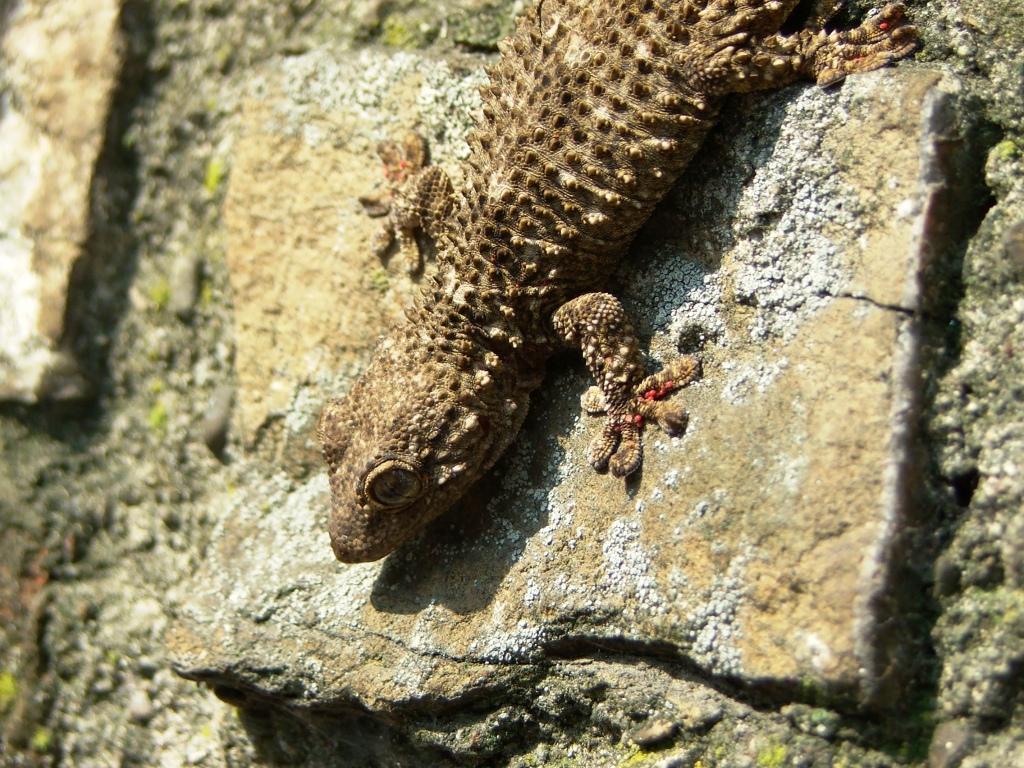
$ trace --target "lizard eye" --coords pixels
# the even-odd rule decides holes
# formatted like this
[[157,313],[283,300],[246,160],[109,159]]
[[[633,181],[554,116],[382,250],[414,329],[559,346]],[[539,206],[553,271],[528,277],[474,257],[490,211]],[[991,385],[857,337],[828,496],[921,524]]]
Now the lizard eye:
[[398,508],[410,504],[420,496],[423,489],[423,478],[421,472],[409,462],[397,459],[387,459],[367,473],[363,484],[366,496],[375,504],[384,508]]

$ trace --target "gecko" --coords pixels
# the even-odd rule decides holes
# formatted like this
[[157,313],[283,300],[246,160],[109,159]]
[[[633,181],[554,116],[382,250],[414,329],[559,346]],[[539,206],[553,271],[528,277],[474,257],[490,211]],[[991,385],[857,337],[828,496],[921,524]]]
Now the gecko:
[[638,336],[618,299],[603,291],[633,238],[697,152],[726,95],[776,88],[807,78],[824,87],[903,58],[916,49],[918,37],[901,4],[887,4],[855,28],[840,32],[827,27],[841,0],[818,0],[803,27],[782,31],[800,0],[542,0],[521,16],[481,90],[482,113],[472,134],[464,181],[456,191],[438,165],[408,175],[386,223],[395,233],[378,239],[373,248],[380,251],[394,239],[409,252],[416,227],[436,237],[437,269],[424,280],[401,320],[379,343],[369,364],[345,396],[327,401],[316,424],[332,497],[328,529],[334,553],[344,563],[371,561],[385,556],[455,504],[507,449],[524,421],[531,393],[543,383],[545,362],[562,346],[578,347],[596,384],[581,399],[585,411],[604,414],[604,424],[588,448],[587,461],[598,471],[626,478],[642,466],[642,428],[650,421],[672,436],[686,429],[686,410],[669,395],[700,376],[699,359],[684,354],[647,376]]

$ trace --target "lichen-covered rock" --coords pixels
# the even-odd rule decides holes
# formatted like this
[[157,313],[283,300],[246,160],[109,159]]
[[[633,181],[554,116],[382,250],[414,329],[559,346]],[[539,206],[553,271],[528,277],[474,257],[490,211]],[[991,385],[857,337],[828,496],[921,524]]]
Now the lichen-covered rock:
[[[651,332],[654,355],[671,355],[686,330],[705,336],[706,379],[687,395],[692,424],[685,438],[654,439],[641,481],[629,486],[591,473],[583,457],[590,424],[567,420],[582,380],[563,372],[536,408],[511,457],[479,487],[475,498],[384,564],[336,566],[321,534],[326,505],[324,476],[316,474],[293,492],[275,481],[226,496],[210,508],[219,521],[204,567],[181,588],[181,620],[168,636],[178,669],[239,696],[309,707],[356,705],[385,716],[420,698],[461,701],[483,690],[508,688],[557,649],[597,644],[659,646],[697,665],[704,674],[868,698],[889,695],[885,687],[912,669],[880,635],[897,618],[891,560],[913,491],[919,333],[915,314],[925,310],[919,279],[927,272],[932,221],[951,203],[932,189],[936,143],[946,135],[959,86],[939,73],[925,70],[854,77],[837,95],[809,88],[781,106],[756,105],[777,128],[770,146],[753,118],[727,122],[716,149],[721,178],[702,175],[677,194],[677,210],[700,209],[687,195],[717,201],[749,166],[758,170],[739,197],[666,236],[656,220],[639,258],[622,268],[631,302]],[[312,341],[288,320],[242,350],[241,367],[279,362],[278,349],[359,348],[367,332],[359,317],[342,311],[327,334],[320,319]],[[281,316],[298,319],[331,303],[306,291],[270,291]],[[358,251],[360,210],[339,209],[337,227],[356,234],[340,248],[339,261]],[[245,278],[258,287],[283,268],[268,258]],[[242,318],[265,294],[249,288],[235,291]],[[294,200],[286,184],[309,185],[287,170],[274,176],[279,196]],[[244,402],[252,385],[263,397],[266,379],[242,380]],[[231,183],[249,186],[250,176],[237,168]],[[340,92],[360,91],[361,73]],[[757,251],[743,232],[758,230]],[[701,242],[725,244],[713,256]],[[307,227],[284,216],[279,226]],[[363,166],[374,164],[365,142]],[[351,177],[368,188],[373,176]],[[255,125],[272,125],[258,110]],[[874,158],[887,158],[880,175]],[[723,297],[743,294],[740,305]]]
[[[968,735],[960,737],[963,766],[1010,765],[1024,760],[1024,739],[1009,723],[1019,710],[1024,662],[1024,513],[1024,416],[1021,411],[1024,362],[1017,352],[1024,344],[1024,158],[1013,140],[997,143],[988,154],[986,177],[998,200],[985,217],[967,249],[964,270],[965,295],[958,312],[964,340],[957,365],[947,373],[931,424],[938,441],[942,473],[954,487],[962,511],[955,521],[953,540],[936,566],[937,592],[944,608],[932,634],[944,662],[939,683],[938,711],[943,723],[937,728],[932,750],[945,755],[944,736],[955,724]],[[993,725],[1007,727],[1002,734]]]

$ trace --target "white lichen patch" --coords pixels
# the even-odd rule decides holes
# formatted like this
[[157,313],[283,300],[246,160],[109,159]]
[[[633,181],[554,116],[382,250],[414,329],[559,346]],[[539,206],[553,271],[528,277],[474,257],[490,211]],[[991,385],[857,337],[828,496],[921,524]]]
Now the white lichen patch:
[[742,673],[742,655],[737,644],[741,631],[737,618],[746,590],[744,575],[747,563],[751,557],[751,551],[747,548],[731,558],[727,570],[714,578],[710,588],[688,596],[686,601],[696,607],[686,615],[686,637],[689,642],[688,653],[702,666],[717,674],[736,675]]
[[836,662],[835,655],[827,643],[817,633],[801,631],[796,636],[801,655],[807,657],[814,668],[822,674],[826,674],[834,668]]
[[762,395],[769,390],[780,374],[788,368],[790,362],[784,357],[770,362],[762,360],[752,363],[745,363],[727,359],[721,363],[721,368],[727,377],[721,389],[721,396],[724,401],[733,405],[739,405],[749,401],[755,395]]
[[468,652],[479,660],[492,663],[513,663],[536,658],[541,651],[544,643],[551,634],[549,627],[542,623],[534,622],[523,618],[510,627],[499,611],[492,614],[489,627],[484,628],[479,637],[468,645]]
[[[837,94],[827,94],[815,89],[803,90],[787,104],[778,135],[766,157],[760,158],[752,180],[743,186],[736,204],[735,246],[729,254],[734,288],[738,301],[756,308],[749,329],[751,339],[792,338],[802,321],[829,303],[847,285],[851,272],[847,250],[855,245],[864,224],[858,192],[842,179],[842,159],[826,148],[822,138],[849,119],[848,109],[853,98],[846,88]],[[820,125],[820,130],[810,131],[795,127],[810,124]]]
[[482,107],[478,89],[487,80],[482,68],[458,73],[446,62],[407,52],[364,49],[354,55],[318,50],[283,61],[285,100],[277,115],[284,133],[299,136],[312,145],[327,141],[351,145],[352,150],[363,151],[383,140],[393,138],[400,129],[408,126],[408,114],[413,114],[435,160],[445,164],[468,157],[469,149],[466,139],[473,125],[473,115]]
[[627,599],[625,611],[627,615],[639,613],[656,614],[665,613],[666,603],[660,591],[654,572],[651,555],[645,548],[641,540],[642,526],[638,520],[630,518],[619,518],[612,523],[605,535],[602,548],[604,572],[603,587]]
[[803,454],[790,454],[782,453],[777,456],[776,467],[776,473],[779,487],[784,488],[786,492],[796,497],[801,490],[810,462],[809,457]]
[[414,653],[406,653],[401,655],[399,662],[394,668],[391,677],[391,681],[400,688],[405,690],[408,695],[413,695],[417,692],[422,690],[425,683],[436,669],[438,662],[428,654]]
[[419,655],[429,655],[436,652],[444,637],[446,628],[451,622],[451,616],[449,612],[432,600],[417,614],[413,623],[407,634],[406,645]]
[[541,595],[542,589],[541,585],[537,579],[531,577],[526,579],[526,586],[523,592],[523,604],[528,607],[535,605],[538,601]]
[[653,256],[637,262],[631,260],[627,287],[622,298],[628,310],[636,316],[645,318],[654,327],[655,337],[651,343],[651,355],[661,361],[674,357],[682,337],[692,333],[699,337],[693,340],[702,345],[723,335],[726,329],[722,309],[722,280],[719,270],[710,270],[698,262],[686,259],[680,250],[683,246],[675,241],[667,241],[657,247]]

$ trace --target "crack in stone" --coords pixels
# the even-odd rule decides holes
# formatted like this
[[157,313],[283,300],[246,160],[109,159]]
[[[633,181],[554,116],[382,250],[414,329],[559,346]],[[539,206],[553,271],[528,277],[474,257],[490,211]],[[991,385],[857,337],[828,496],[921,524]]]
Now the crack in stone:
[[915,310],[905,306],[883,302],[866,295],[847,292],[830,293],[826,291],[818,292],[819,297],[838,299],[847,299],[866,303],[877,308],[898,313],[907,317],[914,317],[918,314]]

